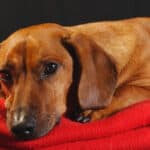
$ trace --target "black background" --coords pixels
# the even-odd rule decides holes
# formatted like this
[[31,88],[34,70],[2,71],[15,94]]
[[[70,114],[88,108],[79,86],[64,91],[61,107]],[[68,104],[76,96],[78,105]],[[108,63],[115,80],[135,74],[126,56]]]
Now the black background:
[[34,24],[37,24],[47,22],[53,22],[58,23],[64,25],[72,25],[79,24],[87,22],[91,22],[103,20],[113,20],[118,19],[129,18],[137,16],[150,16],[150,0],[1,0],[0,3],[0,40],[2,40],[8,36],[11,33],[20,28]]

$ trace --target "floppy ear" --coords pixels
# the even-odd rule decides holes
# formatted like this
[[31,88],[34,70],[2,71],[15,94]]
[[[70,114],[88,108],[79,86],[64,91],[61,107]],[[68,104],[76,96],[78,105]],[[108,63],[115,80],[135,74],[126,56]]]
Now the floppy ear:
[[82,109],[93,109],[102,108],[108,105],[111,101],[111,99],[115,89],[117,76],[116,69],[114,64],[110,58],[102,49],[102,48],[97,45],[93,40],[88,38],[86,35],[81,34],[77,34],[75,35],[71,35],[73,36],[68,39],[67,38],[67,43],[71,45],[74,49],[78,58],[78,60],[81,66],[81,75],[78,88],[78,93],[79,103]]

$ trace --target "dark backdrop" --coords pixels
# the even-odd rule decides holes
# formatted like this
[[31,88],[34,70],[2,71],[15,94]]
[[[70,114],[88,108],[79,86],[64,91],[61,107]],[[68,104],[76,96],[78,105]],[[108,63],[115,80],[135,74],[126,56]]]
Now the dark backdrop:
[[103,20],[110,20],[128,18],[138,16],[150,16],[150,0],[1,0],[0,3],[0,20],[1,18],[0,27],[0,40],[2,40],[17,29],[23,27],[34,24],[37,24],[47,22],[53,22],[58,23],[64,25],[73,25],[88,22]]

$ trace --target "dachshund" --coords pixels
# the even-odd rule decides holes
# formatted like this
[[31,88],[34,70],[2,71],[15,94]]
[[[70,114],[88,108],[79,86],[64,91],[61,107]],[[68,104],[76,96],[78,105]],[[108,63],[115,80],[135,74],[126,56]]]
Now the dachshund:
[[40,137],[48,133],[59,121],[61,117],[69,112],[68,110],[73,110],[71,114],[74,115],[74,120],[83,123],[100,119],[105,118],[129,106],[143,101],[150,98],[150,18],[137,18],[114,21],[107,21],[71,26],[63,26],[52,23],[48,23],[30,26],[19,30],[12,34],[5,40],[0,43],[0,80],[1,94],[5,99],[7,125],[13,135],[20,139],[31,139]]

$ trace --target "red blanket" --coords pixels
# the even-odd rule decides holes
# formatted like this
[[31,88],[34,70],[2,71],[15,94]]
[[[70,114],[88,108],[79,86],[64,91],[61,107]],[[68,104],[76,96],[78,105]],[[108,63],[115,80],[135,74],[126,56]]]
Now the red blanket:
[[5,121],[5,110],[4,105],[2,100],[0,100],[0,150],[58,150],[81,150],[79,149],[86,150],[150,150],[150,130],[149,126],[150,124],[150,100],[130,107],[124,110],[109,118],[103,120],[85,124],[82,124],[70,121],[70,120],[63,117],[59,125],[56,126],[50,133],[43,137],[38,139],[27,141],[18,141],[13,138],[9,132],[6,126]]

